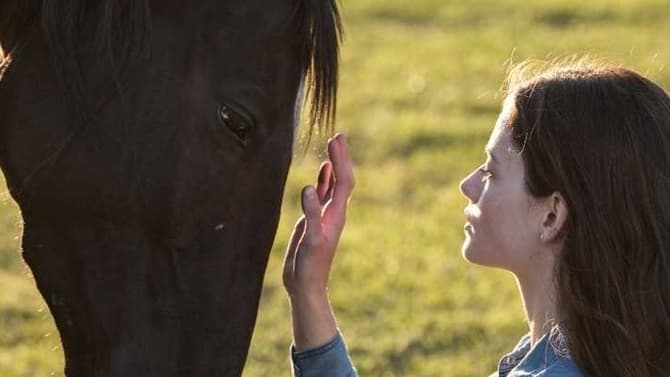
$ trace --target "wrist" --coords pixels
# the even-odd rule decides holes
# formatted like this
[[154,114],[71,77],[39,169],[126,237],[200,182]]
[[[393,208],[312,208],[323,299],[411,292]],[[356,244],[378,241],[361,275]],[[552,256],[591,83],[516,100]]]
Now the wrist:
[[332,340],[337,333],[337,329],[334,315],[330,303],[326,294],[320,294],[318,295],[295,296],[290,298],[291,312],[293,325],[294,345],[297,352],[300,352],[318,347]]
[[295,326],[297,321],[300,328],[311,323],[319,324],[333,316],[329,298],[328,298],[327,294],[320,294],[316,295],[292,296],[289,299],[294,325]]
[[329,301],[327,289],[319,289],[307,291],[293,292],[288,294],[289,300],[292,304],[298,304],[313,305],[322,304]]

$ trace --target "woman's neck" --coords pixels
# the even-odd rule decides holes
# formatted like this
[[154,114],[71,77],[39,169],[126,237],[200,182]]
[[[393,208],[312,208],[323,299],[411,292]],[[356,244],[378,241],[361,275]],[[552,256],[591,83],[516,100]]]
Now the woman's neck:
[[557,315],[555,288],[553,282],[553,266],[550,268],[539,268],[528,274],[522,276],[516,275],[517,284],[522,297],[526,317],[529,327],[531,338],[531,348],[539,341],[542,336],[550,330],[552,325],[558,320]]

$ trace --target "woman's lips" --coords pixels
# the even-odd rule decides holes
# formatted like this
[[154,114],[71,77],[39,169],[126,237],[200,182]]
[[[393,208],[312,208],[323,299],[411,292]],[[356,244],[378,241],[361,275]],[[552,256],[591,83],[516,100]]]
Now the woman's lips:
[[474,234],[474,226],[471,224],[479,218],[480,212],[478,208],[474,205],[470,204],[464,208],[464,216],[466,220],[464,227],[464,231],[470,234]]
[[468,206],[464,208],[464,212],[463,212],[465,217],[468,222],[472,222],[473,219],[477,219],[481,216],[481,212],[479,208],[474,205],[468,205]]
[[467,222],[464,226],[464,231],[468,232],[469,233],[473,233],[474,230],[471,223]]

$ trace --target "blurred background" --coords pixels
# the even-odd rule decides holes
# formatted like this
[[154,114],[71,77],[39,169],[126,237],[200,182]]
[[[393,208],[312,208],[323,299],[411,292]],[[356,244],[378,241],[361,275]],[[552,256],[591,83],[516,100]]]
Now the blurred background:
[[[513,277],[506,272],[470,265],[460,256],[466,200],[458,192],[458,181],[484,160],[483,148],[502,101],[500,89],[510,62],[586,54],[629,66],[670,89],[670,72],[664,68],[670,56],[670,0],[583,1],[569,0],[522,1],[518,0],[341,0],[341,8],[345,26],[337,130],[347,133],[356,168],[357,186],[350,205],[348,221],[337,255],[329,289],[339,324],[361,376],[453,376],[486,376],[495,370],[499,357],[510,350],[527,330]],[[62,376],[63,358],[54,324],[20,255],[20,216],[11,198],[2,185],[0,217],[0,377]],[[289,376],[290,314],[280,278],[284,251],[293,226],[299,215],[299,192],[304,185],[314,184],[328,134],[317,136],[303,158],[304,145],[297,146],[286,189],[282,217],[267,270],[257,325],[243,377]]]

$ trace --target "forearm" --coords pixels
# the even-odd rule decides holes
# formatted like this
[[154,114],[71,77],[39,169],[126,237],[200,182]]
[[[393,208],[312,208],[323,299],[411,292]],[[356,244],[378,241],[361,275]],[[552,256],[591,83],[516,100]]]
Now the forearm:
[[289,297],[291,308],[293,330],[294,346],[297,352],[300,352],[318,347],[327,343],[333,339],[337,334],[336,320],[326,293],[319,295],[315,295],[307,297]]
[[290,297],[293,324],[294,342],[291,352],[291,356],[294,377],[358,377],[357,372],[350,359],[343,339],[337,328],[333,312],[326,294],[305,298]]

